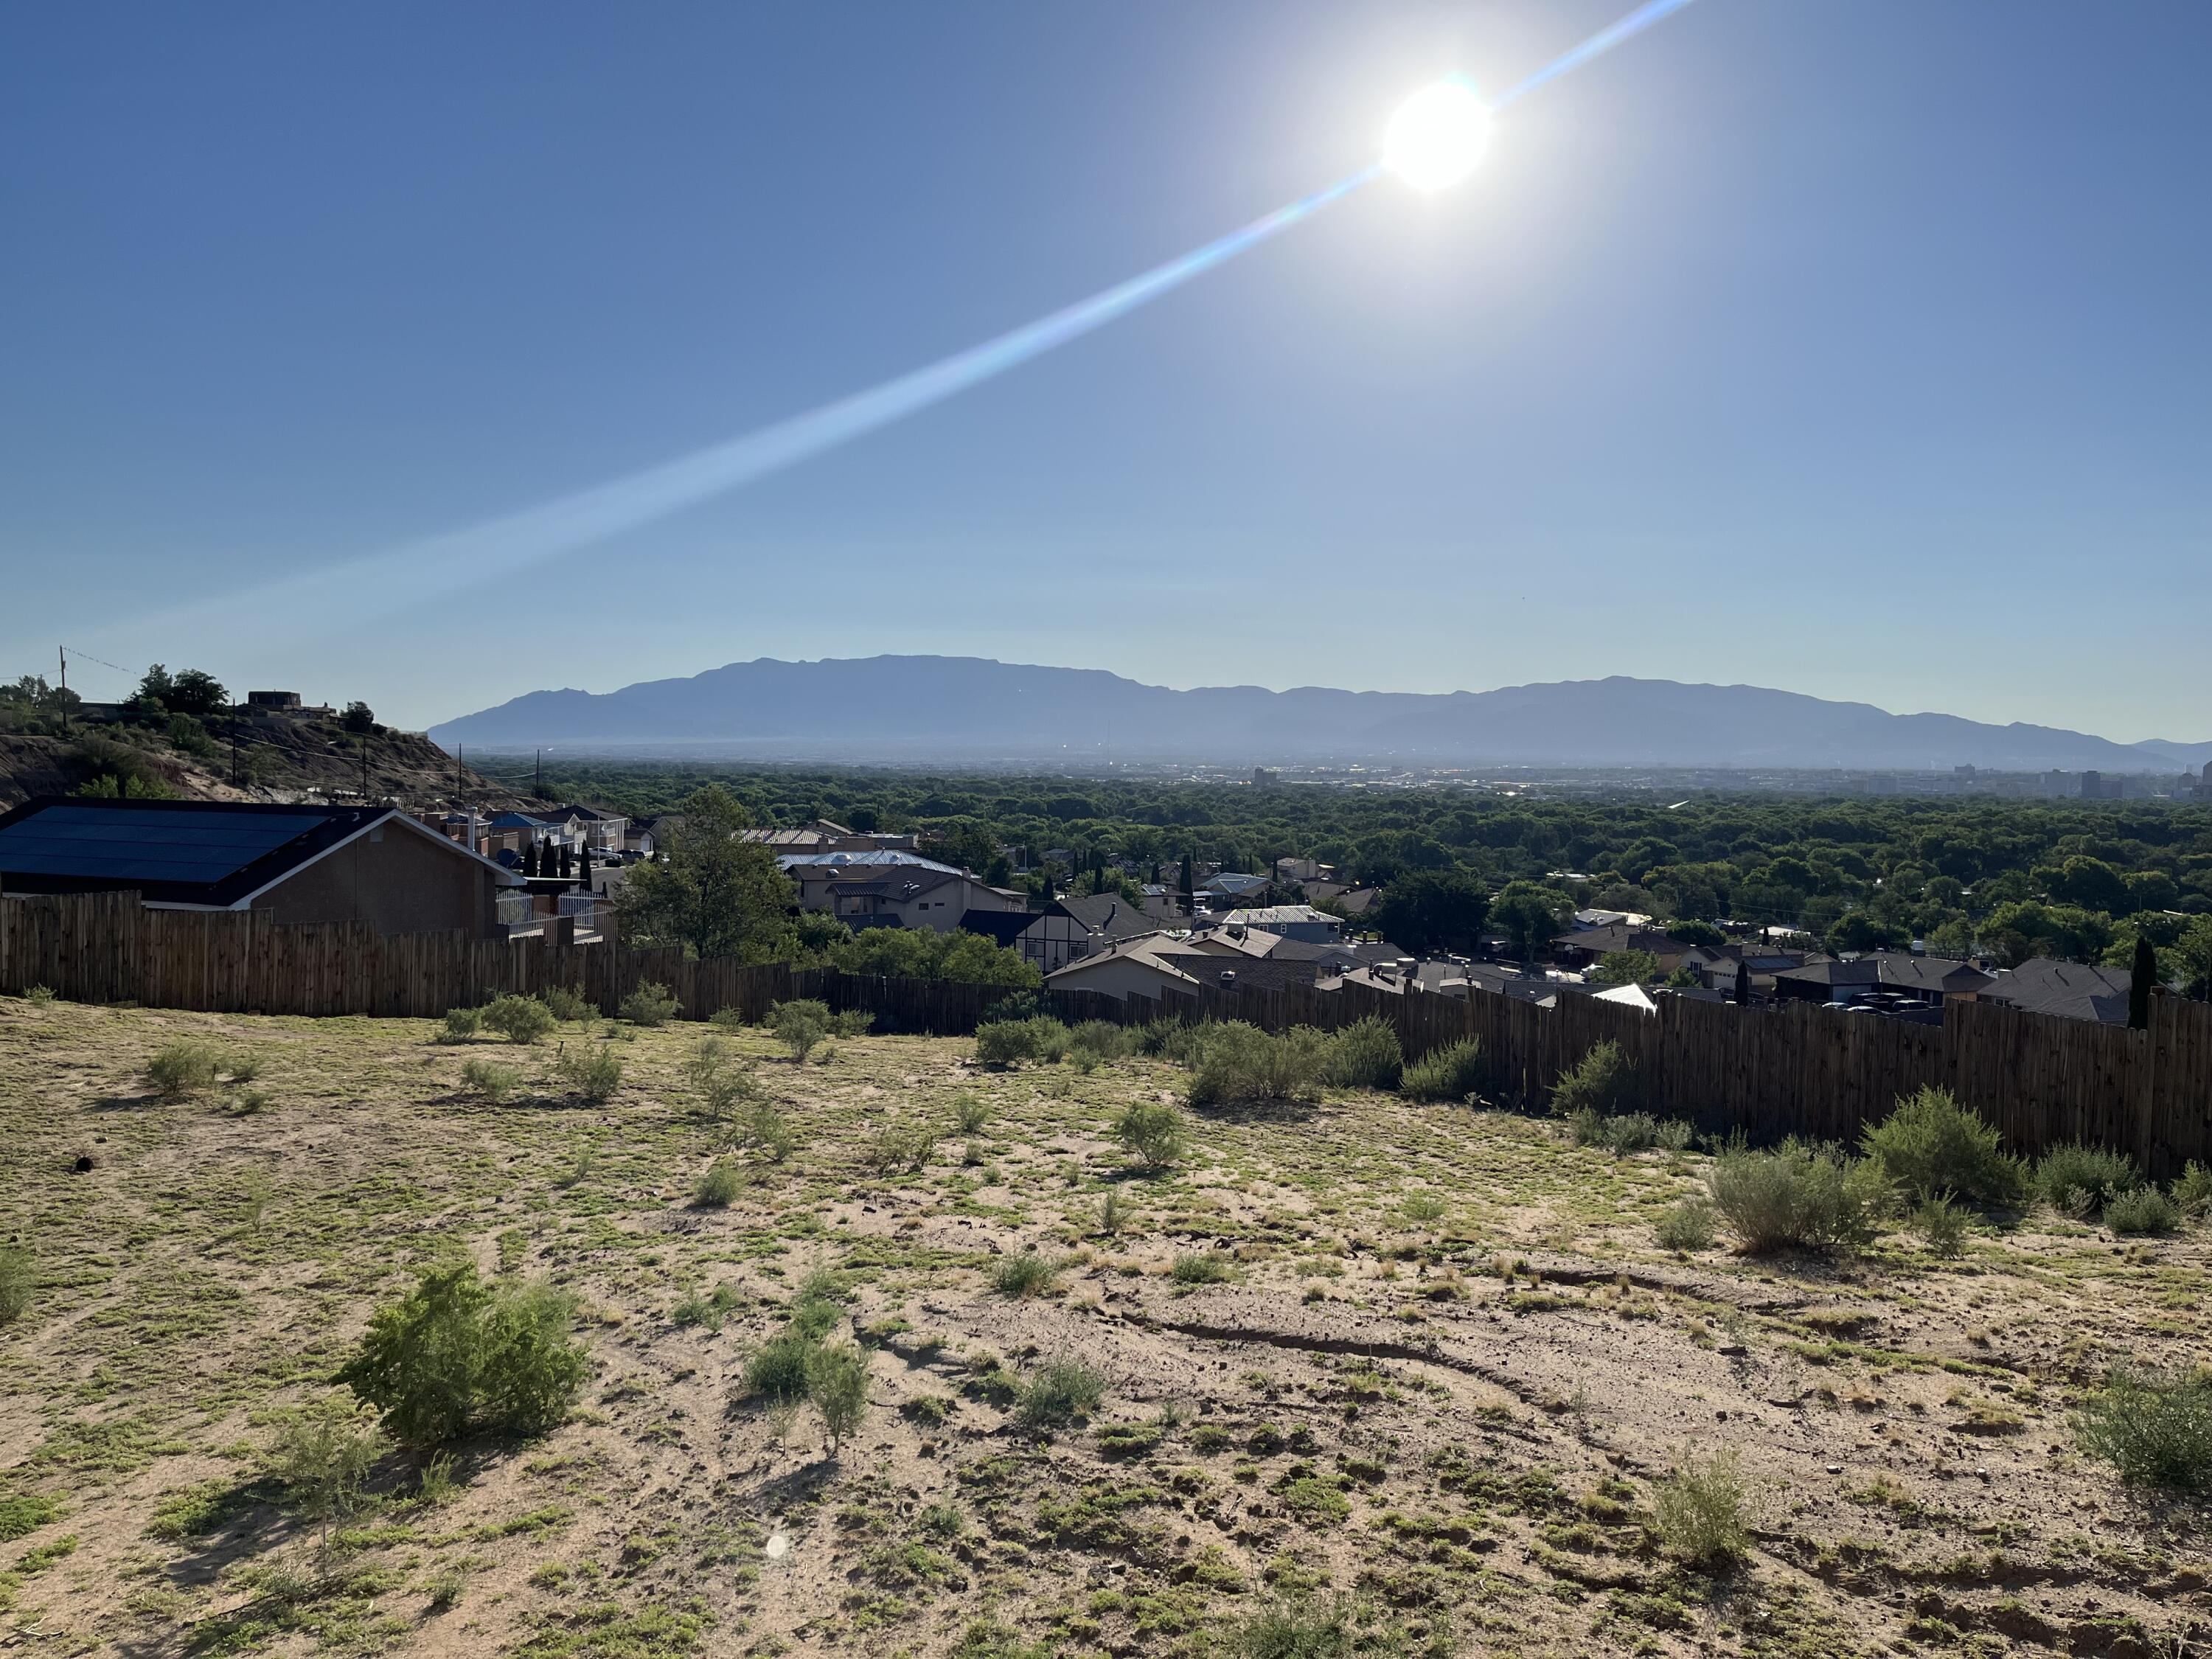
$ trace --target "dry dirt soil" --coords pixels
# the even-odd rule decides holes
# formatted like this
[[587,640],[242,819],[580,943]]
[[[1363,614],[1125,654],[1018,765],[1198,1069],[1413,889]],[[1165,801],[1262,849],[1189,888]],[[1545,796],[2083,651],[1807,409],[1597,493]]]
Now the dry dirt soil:
[[[0,999],[0,1232],[35,1255],[30,1307],[0,1331],[0,1649],[32,1654],[1338,1654],[1350,1644],[1285,1644],[1271,1609],[1334,1610],[1364,1653],[1847,1655],[2201,1653],[2212,1616],[2202,1510],[2132,1492],[2076,1449],[2069,1414],[2112,1360],[2203,1358],[2209,1243],[2202,1232],[2141,1243],[2042,1214],[1938,1261],[1902,1233],[1843,1263],[1660,1249],[1654,1219],[1701,1179],[1698,1154],[1607,1155],[1529,1117],[1366,1093],[1187,1116],[1190,1153],[1165,1174],[1133,1169],[1109,1131],[1130,1101],[1179,1099],[1180,1075],[1157,1059],[981,1072],[967,1041],[861,1036],[798,1066],[759,1031],[729,1034],[797,1135],[787,1158],[734,1152],[743,1186],[724,1208],[694,1199],[728,1131],[707,1119],[686,1068],[702,1029],[570,1025],[538,1047],[436,1043],[428,1022],[225,1018]],[[321,1400],[374,1308],[450,1252],[573,1292],[592,1376],[568,1422],[537,1440],[465,1443],[442,1480],[394,1451],[327,1539],[276,1500],[262,1460],[282,1426]],[[747,1356],[785,1327],[802,1283],[841,1302],[840,1326],[868,1355],[869,1413],[836,1458],[810,1412],[781,1424],[744,1389]],[[1725,1449],[1741,1456],[1752,1548],[1735,1565],[1695,1571],[1663,1547],[1654,1503],[1672,1468]],[[213,1042],[252,1077],[164,1100],[143,1080],[149,1056],[183,1038]],[[1041,1370],[1073,1359],[1103,1377],[1103,1401],[1078,1421],[1039,1425],[1018,1405]],[[601,1105],[562,1093],[555,1061],[599,1045],[620,1056],[623,1086]],[[469,1059],[514,1063],[526,1086],[496,1105],[461,1085]],[[1000,1265],[1031,1250],[1050,1271],[1026,1296],[1001,1287]],[[919,1168],[896,1168],[900,1131],[941,1131]]]

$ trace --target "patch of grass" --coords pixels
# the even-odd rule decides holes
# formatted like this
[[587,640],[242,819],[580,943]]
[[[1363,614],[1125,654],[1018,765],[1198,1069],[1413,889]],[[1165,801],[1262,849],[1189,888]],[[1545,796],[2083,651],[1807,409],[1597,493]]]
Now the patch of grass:
[[1228,1257],[1212,1252],[1178,1254],[1172,1261],[1170,1276],[1178,1285],[1193,1286],[1224,1283],[1236,1278],[1236,1266]]
[[2111,1372],[2101,1389],[2086,1402],[2075,1417],[2075,1433],[2085,1450],[2112,1465],[2128,1484],[2197,1493],[2212,1492],[2212,1371],[2160,1371],[2124,1365]]
[[36,1261],[28,1249],[15,1245],[0,1245],[0,1325],[20,1320],[31,1306],[37,1279]]
[[1034,1249],[1025,1249],[998,1259],[989,1273],[992,1287],[1000,1294],[1023,1300],[1049,1291],[1056,1283],[1057,1269]]
[[1103,1373],[1080,1358],[1063,1356],[1047,1360],[1021,1385],[1017,1410],[1021,1420],[1034,1426],[1059,1427],[1096,1411],[1103,1400],[1107,1382]]
[[0,1497],[0,1542],[9,1542],[22,1537],[60,1517],[66,1511],[60,1499],[42,1494],[20,1494]]
[[1464,1103],[1483,1086],[1486,1079],[1487,1068],[1479,1040],[1469,1036],[1434,1050],[1405,1066],[1401,1084],[1401,1092],[1408,1097],[1423,1101]]

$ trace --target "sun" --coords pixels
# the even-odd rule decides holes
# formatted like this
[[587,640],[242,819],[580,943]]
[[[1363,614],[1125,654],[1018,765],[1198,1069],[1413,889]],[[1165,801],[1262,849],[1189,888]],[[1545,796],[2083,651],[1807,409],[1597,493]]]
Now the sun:
[[1410,98],[1395,113],[1387,130],[1383,149],[1383,164],[1420,190],[1439,190],[1457,182],[1474,167],[1487,145],[1491,112],[1470,85],[1451,79],[1426,88]]

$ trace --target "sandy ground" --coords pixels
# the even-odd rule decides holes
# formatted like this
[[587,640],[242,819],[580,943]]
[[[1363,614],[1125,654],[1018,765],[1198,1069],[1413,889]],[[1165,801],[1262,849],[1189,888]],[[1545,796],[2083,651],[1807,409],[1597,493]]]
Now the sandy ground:
[[[537,1048],[434,1045],[426,1022],[263,1020],[0,1000],[0,1233],[35,1252],[40,1279],[30,1311],[0,1334],[0,1649],[45,1654],[398,1651],[428,1654],[1193,1653],[1218,1650],[1264,1605],[1344,1595],[1371,1651],[1547,1654],[2197,1653],[2212,1637],[2203,1511],[2134,1495],[2076,1450],[2069,1413],[2114,1358],[2206,1359],[2205,1236],[2132,1243],[2046,1214],[1938,1261],[1902,1234],[1846,1263],[1661,1251],[1652,1222],[1701,1177],[1699,1157],[1575,1148],[1553,1123],[1376,1095],[1189,1115],[1191,1155],[1164,1176],[1129,1167],[1109,1130],[1129,1101],[1176,1098],[1177,1073],[1157,1060],[979,1073],[965,1042],[864,1036],[799,1068],[757,1032],[724,1039],[782,1104],[799,1144],[781,1163],[738,1154],[748,1184],[726,1209],[691,1202],[720,1141],[684,1073],[700,1029],[570,1028]],[[453,1250],[574,1292],[593,1371],[572,1420],[539,1440],[460,1447],[449,1494],[424,1499],[417,1463],[394,1452],[328,1542],[275,1502],[260,1458],[287,1417],[320,1399],[373,1308]],[[810,1412],[783,1429],[744,1390],[743,1369],[810,1273],[842,1298],[842,1331],[868,1353],[871,1411],[835,1459]],[[1652,1499],[1673,1466],[1726,1449],[1741,1458],[1755,1547],[1733,1569],[1692,1571],[1659,1547]],[[251,1057],[256,1078],[164,1102],[141,1079],[149,1054],[182,1036]],[[1013,1408],[1018,1389],[1064,1358],[1103,1374],[1104,1402],[1082,1421],[1041,1430]],[[613,1102],[578,1104],[550,1082],[556,1053],[611,1042],[626,1071]],[[459,1086],[468,1058],[514,1062],[535,1086],[493,1106]],[[880,1168],[879,1133],[915,1121],[945,1131],[921,1170]],[[1028,1297],[993,1289],[994,1267],[1026,1249],[1053,1264],[1052,1282]],[[678,1304],[720,1288],[719,1322],[678,1322]],[[951,1128],[963,1094],[990,1115],[972,1135]]]

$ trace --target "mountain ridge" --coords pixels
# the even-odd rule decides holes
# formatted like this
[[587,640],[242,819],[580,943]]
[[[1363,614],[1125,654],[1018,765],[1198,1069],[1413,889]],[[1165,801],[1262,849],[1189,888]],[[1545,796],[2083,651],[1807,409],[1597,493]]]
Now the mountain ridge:
[[595,694],[572,689],[536,691],[434,726],[429,735],[446,748],[694,746],[911,760],[1078,750],[1137,758],[1255,762],[1387,757],[1438,764],[1917,769],[1968,765],[2001,770],[2088,769],[2172,775],[2211,745],[2155,739],[2137,745],[2023,721],[2000,726],[1937,713],[1892,714],[1874,705],[1747,685],[1721,686],[1620,677],[1435,694],[1227,685],[1171,690],[1102,671],[1006,663],[976,657],[885,656],[789,662],[768,657]]

